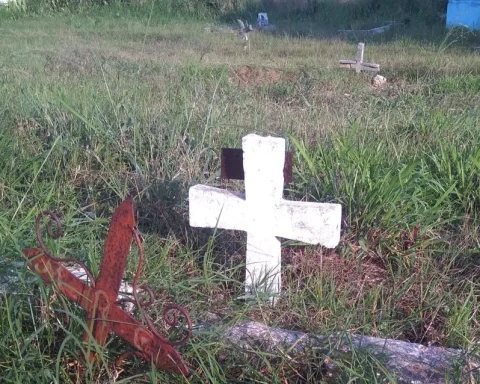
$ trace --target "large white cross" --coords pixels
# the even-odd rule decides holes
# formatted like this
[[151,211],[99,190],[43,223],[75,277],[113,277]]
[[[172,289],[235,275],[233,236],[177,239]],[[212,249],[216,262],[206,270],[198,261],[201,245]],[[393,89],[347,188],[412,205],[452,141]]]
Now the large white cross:
[[284,181],[283,172],[285,157],[285,140],[281,138],[263,137],[253,134],[243,137],[242,143],[245,180],[245,195],[203,185],[196,185],[189,189],[189,203],[190,225],[196,227],[220,228],[247,231],[246,270],[245,286],[247,295],[259,291],[267,291],[273,296],[281,292],[281,245],[276,236],[312,244],[319,244],[332,248],[338,244],[340,237],[341,205],[337,204],[287,201],[282,198]]

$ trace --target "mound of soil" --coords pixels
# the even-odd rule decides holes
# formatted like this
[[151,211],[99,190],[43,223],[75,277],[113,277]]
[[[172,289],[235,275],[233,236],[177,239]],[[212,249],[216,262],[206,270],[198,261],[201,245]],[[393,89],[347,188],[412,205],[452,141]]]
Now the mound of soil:
[[286,72],[278,69],[261,67],[255,68],[246,65],[238,68],[232,68],[228,81],[233,84],[237,84],[241,86],[270,85],[272,85],[281,82],[294,82],[297,77],[295,74]]

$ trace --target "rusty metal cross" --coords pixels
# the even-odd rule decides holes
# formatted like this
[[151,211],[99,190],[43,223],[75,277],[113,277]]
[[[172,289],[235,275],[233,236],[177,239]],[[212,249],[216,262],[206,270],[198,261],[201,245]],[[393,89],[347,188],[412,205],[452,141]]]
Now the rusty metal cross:
[[[105,345],[109,330],[120,336],[136,348],[136,352],[126,352],[137,354],[148,362],[153,362],[155,366],[168,372],[177,374],[188,375],[189,369],[178,352],[172,347],[185,343],[191,335],[192,324],[186,309],[174,304],[165,305],[163,319],[168,326],[175,327],[179,324],[179,315],[186,319],[187,334],[182,340],[171,341],[156,330],[152,321],[145,312],[145,308],[153,303],[153,292],[145,285],[137,286],[143,265],[143,248],[135,224],[132,198],[128,197],[113,213],[98,277],[96,281],[83,263],[75,259],[54,257],[46,248],[41,235],[41,220],[44,215],[51,217],[47,228],[49,236],[56,238],[61,236],[60,221],[52,211],[45,211],[37,217],[36,230],[41,249],[35,248],[24,249],[24,254],[28,259],[30,268],[34,271],[48,284],[53,284],[60,293],[83,308],[87,313],[88,331],[82,336],[85,344],[93,338],[100,346]],[[134,300],[127,299],[117,300],[121,283],[132,241],[133,237],[139,249],[139,263],[133,284],[133,292]],[[70,272],[61,262],[75,262],[84,268],[91,283],[90,286]],[[121,308],[121,301],[130,301],[136,304],[143,316],[146,326]],[[85,360],[91,362],[95,359],[95,353],[89,348],[86,353]],[[148,293],[149,301],[141,301],[138,296],[139,290]],[[52,220],[56,223],[58,229],[56,234],[52,229]]]

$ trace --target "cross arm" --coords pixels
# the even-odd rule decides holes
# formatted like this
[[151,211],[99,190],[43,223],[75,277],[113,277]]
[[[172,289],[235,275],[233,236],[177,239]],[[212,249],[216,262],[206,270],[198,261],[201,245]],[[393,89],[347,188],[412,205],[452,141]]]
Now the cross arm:
[[174,349],[171,345],[166,343],[161,340],[152,332],[138,321],[123,310],[118,305],[114,305],[111,309],[109,315],[110,326],[113,332],[124,339],[132,345],[139,351],[141,356],[148,362],[153,361],[154,365],[168,372],[184,375],[189,375],[189,369],[182,358],[178,351]]
[[340,67],[344,68],[355,69],[363,70],[368,71],[379,71],[380,69],[380,65],[375,63],[372,63],[360,62],[356,60],[340,60]]
[[220,228],[234,230],[246,230],[246,225],[245,215],[246,209],[246,202],[243,194],[238,194],[222,189],[201,185],[195,185],[189,189],[189,212],[190,226],[196,227]]
[[379,71],[380,69],[380,65],[375,63],[370,63],[362,62],[361,64],[361,68],[362,70],[375,71]]
[[278,206],[275,219],[276,225],[275,235],[311,244],[320,244],[326,247],[333,248],[339,243],[340,237],[341,213],[341,205],[328,203],[301,202],[282,200]]
[[88,309],[88,304],[92,295],[92,291],[90,287],[78,278],[65,267],[59,263],[46,257],[42,250],[35,248],[29,248],[23,250],[24,255],[27,257],[30,269],[38,274],[46,284],[55,284],[59,291],[69,299],[79,305],[86,310]]
[[355,65],[359,62],[356,60],[340,60],[340,65],[345,67],[348,68],[352,65]]

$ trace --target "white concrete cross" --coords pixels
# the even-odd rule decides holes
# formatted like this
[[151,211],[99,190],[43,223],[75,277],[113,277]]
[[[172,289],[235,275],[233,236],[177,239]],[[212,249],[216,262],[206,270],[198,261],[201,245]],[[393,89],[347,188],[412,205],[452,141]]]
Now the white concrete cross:
[[357,47],[356,57],[355,60],[340,60],[340,67],[345,68],[351,69],[355,69],[356,73],[360,73],[362,71],[371,71],[376,72],[380,70],[380,65],[375,63],[369,63],[363,62],[365,45],[364,43],[359,43]]
[[273,296],[281,292],[281,245],[276,236],[312,244],[319,244],[333,248],[338,244],[340,237],[341,205],[337,204],[287,201],[283,199],[283,170],[285,158],[285,142],[284,138],[262,137],[252,133],[243,138],[242,142],[245,179],[245,195],[236,194],[226,190],[200,185],[192,186],[189,191],[189,203],[190,225],[196,227],[220,228],[247,231],[246,270],[245,286],[247,295],[260,291],[267,292]]

